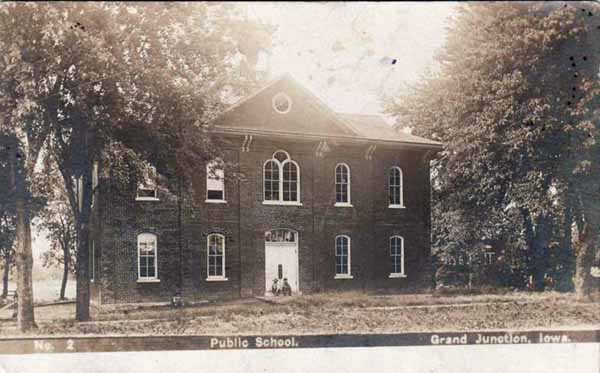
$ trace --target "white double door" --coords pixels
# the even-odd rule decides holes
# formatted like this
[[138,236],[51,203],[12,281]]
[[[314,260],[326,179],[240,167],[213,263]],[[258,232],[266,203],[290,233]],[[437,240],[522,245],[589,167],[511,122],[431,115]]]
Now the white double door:
[[266,293],[270,295],[274,279],[281,281],[286,277],[292,289],[292,294],[297,294],[299,286],[299,281],[298,247],[297,242],[293,243],[275,243],[267,242],[265,245],[265,277]]

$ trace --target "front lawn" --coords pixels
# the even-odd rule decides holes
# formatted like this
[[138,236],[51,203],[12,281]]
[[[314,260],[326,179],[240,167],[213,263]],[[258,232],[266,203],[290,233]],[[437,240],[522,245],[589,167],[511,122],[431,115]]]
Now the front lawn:
[[[73,322],[74,304],[67,304],[37,308],[36,313],[39,328],[34,335],[156,335],[177,334],[181,335],[278,334],[396,333],[410,332],[479,330],[492,329],[515,330],[561,328],[598,328],[600,324],[600,302],[590,303],[577,303],[573,294],[545,293],[512,293],[504,295],[438,296],[429,294],[376,296],[359,293],[348,293],[302,296],[290,298],[276,298],[274,302],[266,302],[255,298],[175,309],[167,307],[149,307],[129,306],[107,307],[94,310],[92,322],[79,323]],[[14,320],[0,321],[0,336],[18,336]]]

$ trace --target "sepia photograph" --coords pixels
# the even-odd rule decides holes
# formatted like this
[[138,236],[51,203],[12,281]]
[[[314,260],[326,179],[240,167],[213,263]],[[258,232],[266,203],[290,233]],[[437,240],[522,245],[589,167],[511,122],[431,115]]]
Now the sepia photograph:
[[[308,359],[298,351],[355,350],[357,359],[379,357],[380,373],[393,367],[395,356],[409,356],[402,369],[441,372],[458,361],[462,371],[490,371],[466,364],[463,355],[486,345],[524,357],[553,355],[545,361],[534,359],[512,371],[555,371],[539,368],[597,372],[600,368],[600,4],[594,2],[8,2],[0,5],[0,372],[19,371],[20,356],[87,353],[226,350],[280,350],[281,358]],[[434,354],[451,365],[418,365],[427,356],[419,346]],[[388,355],[373,347],[397,348]]]

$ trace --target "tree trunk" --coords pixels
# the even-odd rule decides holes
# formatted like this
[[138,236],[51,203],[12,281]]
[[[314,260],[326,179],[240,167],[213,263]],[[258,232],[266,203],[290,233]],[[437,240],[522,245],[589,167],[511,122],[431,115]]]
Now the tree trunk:
[[68,278],[70,263],[70,256],[69,247],[67,246],[63,246],[63,261],[64,265],[63,270],[63,275],[61,284],[60,295],[60,300],[64,300],[65,298],[65,294],[66,286]]
[[580,301],[587,301],[591,299],[591,293],[594,278],[591,275],[591,268],[594,260],[595,252],[597,231],[594,228],[593,224],[586,223],[579,237],[579,248],[576,263],[575,286],[577,297]]
[[88,321],[90,317],[89,307],[90,303],[90,289],[89,266],[89,243],[90,229],[89,224],[90,218],[89,209],[84,208],[81,210],[88,210],[87,213],[83,211],[80,215],[80,221],[77,225],[77,271],[76,276],[77,280],[76,289],[76,319],[79,321]]
[[10,265],[11,259],[10,254],[7,253],[4,257],[5,262],[4,264],[3,283],[2,298],[7,298],[8,294],[8,283],[10,271]]
[[93,161],[88,158],[84,163],[82,176],[81,191],[80,189],[81,197],[80,211],[75,225],[77,230],[77,273],[76,296],[76,320],[81,321],[88,321],[90,317],[90,270],[89,266],[90,262],[89,258],[90,236],[91,208],[92,184],[92,169]]
[[16,265],[17,271],[16,275],[17,289],[17,318],[19,330],[25,332],[30,330],[36,327],[34,315],[33,298],[32,273],[33,261],[31,243],[31,229],[29,211],[28,194],[26,180],[25,176],[17,161],[17,155],[18,149],[15,145],[14,151],[9,152],[11,160],[11,180],[15,193],[16,223]]
[[546,215],[542,213],[539,218],[535,230],[535,236],[533,242],[533,257],[534,261],[533,266],[533,283],[535,291],[543,291],[545,288],[545,276],[547,272],[548,262],[548,247],[550,232],[550,223]]
[[528,249],[531,253],[532,260],[527,269],[533,280],[532,283],[534,290],[543,290],[544,287],[543,282],[543,273],[545,273],[545,268],[541,263],[543,247],[540,234],[541,223],[543,223],[543,219],[538,220],[538,224],[534,224],[531,214],[528,209],[522,208],[521,211],[525,228],[525,239]]
[[572,231],[574,220],[573,212],[571,208],[566,208],[564,213],[563,234],[561,238],[560,253],[560,263],[562,270],[559,274],[559,277],[556,286],[556,290],[563,292],[569,292],[574,290],[573,278],[575,270],[575,255],[572,240],[573,240]]
[[[64,144],[60,150],[58,163],[66,188],[69,201],[75,220],[76,244],[77,251],[76,256],[76,307],[75,318],[79,321],[88,321],[90,317],[90,283],[89,252],[92,188],[92,171],[94,160],[90,153],[94,147],[92,135],[86,132],[90,129],[86,127],[84,120],[75,129],[72,134],[71,144],[68,146]],[[70,154],[66,159],[64,154]]]

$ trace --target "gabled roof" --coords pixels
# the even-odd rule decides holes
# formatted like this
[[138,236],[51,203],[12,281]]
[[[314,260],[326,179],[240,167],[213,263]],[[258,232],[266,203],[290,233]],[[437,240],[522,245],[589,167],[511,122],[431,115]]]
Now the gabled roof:
[[350,124],[352,129],[361,137],[374,140],[392,140],[402,142],[419,144],[440,145],[442,143],[435,141],[396,130],[390,125],[379,115],[356,114],[350,113],[338,113],[336,114],[346,120],[346,122]]
[[[346,114],[336,113],[311,92],[292,78],[289,74],[284,74],[257,91],[228,108],[216,122],[216,129],[228,132],[246,132],[257,134],[288,135],[327,138],[331,137],[361,140],[382,141],[396,143],[405,143],[419,146],[436,147],[441,147],[441,143],[396,131],[379,116],[374,115]],[[291,108],[288,113],[283,114],[276,111],[273,106],[273,98],[280,93],[284,93],[291,101]]]

